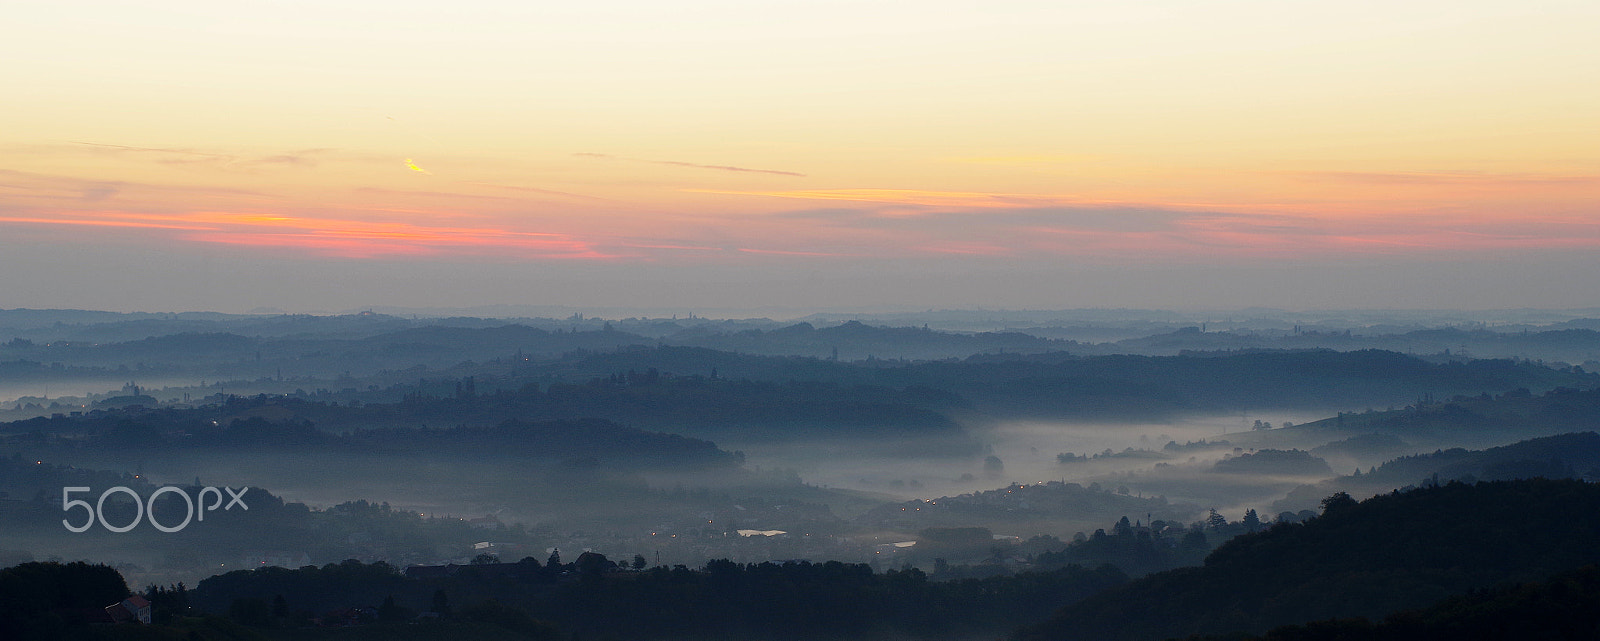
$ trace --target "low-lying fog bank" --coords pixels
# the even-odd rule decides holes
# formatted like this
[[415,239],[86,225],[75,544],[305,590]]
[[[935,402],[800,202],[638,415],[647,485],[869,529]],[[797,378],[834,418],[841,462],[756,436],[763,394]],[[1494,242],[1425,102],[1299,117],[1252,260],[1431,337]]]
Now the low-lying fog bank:
[[[935,498],[988,490],[1010,483],[1035,483],[1052,480],[1085,483],[1100,482],[1131,473],[1148,473],[1161,463],[1214,463],[1232,448],[1215,448],[1179,453],[1164,449],[1170,442],[1178,445],[1225,440],[1227,434],[1251,429],[1258,420],[1278,425],[1325,418],[1323,414],[1287,412],[1194,416],[1167,423],[1102,423],[1015,421],[968,429],[972,439],[981,445],[975,455],[941,455],[929,441],[911,438],[888,440],[815,440],[787,443],[718,441],[722,448],[743,451],[747,464],[772,469],[793,469],[807,484],[883,493],[904,499]],[[1063,462],[1062,453],[1085,458]]]

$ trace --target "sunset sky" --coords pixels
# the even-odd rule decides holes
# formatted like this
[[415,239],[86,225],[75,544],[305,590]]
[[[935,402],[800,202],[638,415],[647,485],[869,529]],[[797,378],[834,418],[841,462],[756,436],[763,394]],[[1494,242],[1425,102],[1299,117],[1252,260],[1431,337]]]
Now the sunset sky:
[[441,307],[504,304],[761,311],[888,308],[1271,307],[1475,308],[1600,306],[1600,2],[1024,1],[909,2],[712,0],[543,2],[6,0],[0,17],[0,308],[343,311],[372,306]]

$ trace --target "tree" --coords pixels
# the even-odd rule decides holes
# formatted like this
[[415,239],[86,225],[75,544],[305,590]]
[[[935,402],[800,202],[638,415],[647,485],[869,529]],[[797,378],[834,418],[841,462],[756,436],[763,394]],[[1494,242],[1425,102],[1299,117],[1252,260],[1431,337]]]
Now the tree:
[[642,554],[635,554],[632,560],[632,564],[631,565],[634,570],[641,570],[645,568],[648,562]]
[[521,610],[501,604],[492,598],[463,609],[462,617],[469,620],[490,624],[516,633],[523,638],[538,640],[552,640],[561,638],[560,631],[551,623],[534,619]]
[[1254,532],[1261,528],[1262,523],[1256,511],[1252,508],[1247,510],[1242,520],[1243,524],[1250,532]]
[[411,618],[411,612],[407,609],[401,606],[397,605],[393,596],[389,595],[384,600],[378,609],[378,620],[381,622],[392,622],[403,621]]
[[486,553],[481,553],[472,558],[470,562],[473,565],[486,565],[499,563],[499,559],[495,555],[485,552]]
[[256,627],[268,627],[272,624],[271,607],[265,599],[240,597],[233,600],[229,607],[228,617],[238,624]]
[[1346,492],[1340,491],[1322,500],[1321,505],[1324,515],[1337,512],[1346,508],[1357,505],[1357,502]]
[[12,611],[29,612],[42,612],[56,608],[102,608],[111,603],[119,602],[131,594],[124,579],[117,571],[107,566],[77,561],[64,564],[52,561],[24,563],[0,571],[0,595]]
[[451,609],[447,595],[443,589],[437,589],[433,595],[430,611],[437,613],[440,617],[447,618],[451,615]]
[[187,615],[189,608],[187,587],[180,582],[169,588],[163,588],[157,585],[150,585],[143,595],[151,604],[153,622],[160,624],[168,624],[178,617]]
[[594,552],[584,552],[576,559],[574,564],[581,577],[587,580],[598,579],[603,572],[615,567],[615,563],[611,562],[602,554]]
[[1220,528],[1226,526],[1228,523],[1227,519],[1219,514],[1215,508],[1210,508],[1208,517],[1206,519],[1206,526],[1213,528]]
[[561,561],[558,548],[554,548],[547,560],[546,566],[553,569],[561,567]]

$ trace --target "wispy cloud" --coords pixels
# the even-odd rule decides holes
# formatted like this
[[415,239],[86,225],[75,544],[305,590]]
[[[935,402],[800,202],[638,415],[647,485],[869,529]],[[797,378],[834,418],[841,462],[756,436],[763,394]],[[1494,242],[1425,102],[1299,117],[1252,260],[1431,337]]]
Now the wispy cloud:
[[115,195],[128,184],[120,181],[95,180],[33,173],[14,170],[0,169],[0,188],[21,192],[28,196],[60,199],[65,198],[88,201],[99,201]]
[[1180,261],[1291,260],[1342,255],[1441,256],[1470,251],[1600,248],[1600,223],[1577,216],[1541,216],[1464,218],[1452,216],[1396,216],[1389,218],[1291,215],[1219,210],[1168,209],[1155,206],[1065,206],[1008,208],[944,208],[922,211],[913,216],[887,214],[879,207],[817,209],[775,214],[765,218],[797,243],[853,249],[878,248],[868,255],[1005,257],[1019,261],[1090,260],[1143,263]]
[[754,173],[801,177],[806,177],[806,174],[790,171],[748,168],[724,165],[711,165],[677,161],[656,160],[642,159],[596,153],[575,153],[574,156],[580,157],[615,160],[673,166],[734,172]]
[[1059,194],[1026,194],[940,191],[901,189],[854,188],[850,189],[771,191],[747,191],[696,189],[684,189],[685,192],[815,200],[835,200],[935,207],[1019,208],[1067,204],[1112,204],[1107,201],[1089,201],[1073,195]]
[[1312,181],[1397,185],[1539,185],[1562,184],[1600,184],[1600,175],[1523,173],[1501,173],[1474,171],[1363,172],[1320,171],[1316,172],[1287,172],[1294,176]]
[[54,217],[0,217],[0,225],[27,225],[149,229],[175,232],[174,239],[192,242],[300,250],[322,255],[349,258],[497,254],[529,259],[593,259],[614,257],[589,243],[566,234],[519,231],[505,228],[423,225],[401,222],[380,222],[233,212],[199,212],[161,215],[113,211],[64,212]]
[[747,248],[738,248],[737,251],[744,253],[789,256],[818,257],[836,257],[842,255],[837,253],[806,251],[784,250]]
[[965,164],[1015,166],[1027,166],[1050,165],[1069,163],[1078,163],[1097,159],[1097,156],[1087,155],[1042,154],[1038,155],[979,156],[954,157],[942,159],[946,162]]
[[602,201],[612,201],[612,199],[561,191],[529,187],[508,185],[484,182],[466,181],[465,184],[537,194]]
[[176,185],[155,183],[83,178],[4,169],[0,169],[0,189],[13,192],[7,204],[14,206],[27,202],[51,202],[68,201],[99,202],[113,200],[129,194],[142,195],[161,194],[194,196],[211,195],[261,197],[261,193],[237,188],[190,185]]
[[515,201],[513,197],[507,196],[476,194],[467,194],[455,192],[419,190],[407,190],[376,187],[361,187],[351,190],[356,193],[443,199],[469,199],[499,201]]
[[162,154],[168,154],[214,158],[231,159],[234,157],[229,155],[194,151],[189,149],[173,148],[158,148],[78,141],[67,141],[71,144],[115,152],[150,152]]
[[211,226],[175,224],[124,220],[67,219],[59,218],[38,218],[7,216],[0,216],[0,224],[15,224],[61,226],[148,229],[181,230],[188,231],[209,231],[217,229]]
[[254,155],[172,147],[149,147],[82,141],[67,141],[65,148],[87,153],[145,158],[154,163],[171,166],[197,166],[230,171],[248,170],[265,167],[308,167],[317,165],[319,157],[332,153],[333,149],[323,148],[303,149],[263,155]]
[[975,256],[1005,256],[1017,253],[1018,247],[990,243],[976,242],[946,241],[928,244],[918,247],[922,251],[937,254],[949,254]]
[[677,244],[666,242],[643,242],[628,241],[616,244],[625,247],[641,249],[671,250],[680,251],[705,252],[717,252],[724,251],[724,248],[712,246],[685,244]]

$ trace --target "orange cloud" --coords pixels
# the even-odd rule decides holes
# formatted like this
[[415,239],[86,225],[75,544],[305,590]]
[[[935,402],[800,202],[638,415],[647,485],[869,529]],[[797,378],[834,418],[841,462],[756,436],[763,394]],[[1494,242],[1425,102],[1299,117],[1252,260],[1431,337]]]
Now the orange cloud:
[[11,217],[0,217],[0,223],[34,224],[43,225],[60,225],[102,227],[159,229],[199,231],[214,229],[210,227],[184,225],[112,220],[87,220]]
[[[521,232],[492,228],[423,226],[403,223],[316,219],[242,214],[219,213],[201,215],[210,220],[243,227],[246,233],[211,232],[185,235],[188,240],[259,246],[269,246],[308,249],[340,256],[365,258],[389,255],[433,255],[455,250],[500,250],[524,257],[539,258],[603,258],[608,257],[587,244],[562,234]],[[284,229],[288,231],[260,232],[258,228]]]
[[792,256],[825,257],[836,257],[842,255],[833,253],[802,251],[774,250],[768,249],[740,248],[736,250],[744,253],[773,255]]
[[1388,172],[1322,171],[1318,172],[1286,172],[1290,175],[1308,180],[1387,185],[1471,185],[1494,186],[1551,185],[1573,184],[1588,185],[1600,184],[1600,176],[1576,174],[1518,173],[1496,173],[1473,171]]
[[352,258],[435,255],[457,252],[478,255],[489,252],[524,258],[611,258],[588,243],[563,234],[514,231],[501,228],[428,226],[399,222],[380,222],[309,218],[256,213],[210,212],[164,215],[117,212],[81,212],[70,218],[0,218],[0,223],[12,223],[156,229],[178,231],[177,239],[195,242],[305,250],[324,255]]
[[926,245],[919,247],[921,251],[939,254],[951,254],[981,256],[1005,256],[1017,253],[1017,248],[990,243],[951,241],[947,242]]
[[660,249],[690,251],[723,251],[720,247],[660,243],[637,243],[630,242],[621,244],[623,246],[642,249]]

